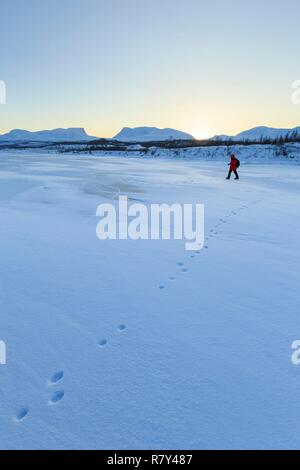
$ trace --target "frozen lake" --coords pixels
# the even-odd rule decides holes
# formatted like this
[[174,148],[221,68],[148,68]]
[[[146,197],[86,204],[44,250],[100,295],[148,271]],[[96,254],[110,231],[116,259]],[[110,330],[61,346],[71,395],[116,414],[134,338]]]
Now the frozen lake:
[[[0,449],[197,449],[300,448],[298,394],[300,371],[291,361],[291,343],[300,338],[299,302],[300,228],[300,166],[289,164],[242,164],[240,181],[226,181],[227,164],[196,161],[112,157],[98,158],[46,155],[7,155],[0,153],[0,254],[0,338],[7,344],[7,365],[0,366]],[[96,208],[102,202],[109,202],[119,194],[144,203],[205,203],[207,248],[196,254],[185,251],[183,241],[101,241],[96,238]]]

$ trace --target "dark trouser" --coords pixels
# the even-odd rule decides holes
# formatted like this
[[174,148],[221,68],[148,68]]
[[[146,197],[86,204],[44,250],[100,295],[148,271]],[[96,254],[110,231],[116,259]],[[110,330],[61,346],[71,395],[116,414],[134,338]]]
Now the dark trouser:
[[232,172],[234,172],[236,179],[239,179],[239,176],[236,170],[229,170],[228,177],[226,178],[230,179]]

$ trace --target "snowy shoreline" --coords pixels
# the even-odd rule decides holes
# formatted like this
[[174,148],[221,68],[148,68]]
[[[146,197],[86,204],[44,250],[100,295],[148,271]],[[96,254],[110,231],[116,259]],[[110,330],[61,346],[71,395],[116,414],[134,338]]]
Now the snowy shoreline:
[[69,156],[76,156],[85,158],[114,157],[152,159],[209,161],[215,162],[220,161],[227,161],[231,153],[236,153],[242,163],[292,163],[300,164],[300,143],[291,143],[281,145],[264,145],[262,144],[248,145],[216,146],[209,147],[169,148],[151,147],[147,150],[141,150],[129,149],[122,151],[98,150],[92,151],[83,149],[77,145],[70,147],[49,148],[33,147],[18,149],[14,149],[0,148],[0,159],[2,154],[9,155],[50,155]]

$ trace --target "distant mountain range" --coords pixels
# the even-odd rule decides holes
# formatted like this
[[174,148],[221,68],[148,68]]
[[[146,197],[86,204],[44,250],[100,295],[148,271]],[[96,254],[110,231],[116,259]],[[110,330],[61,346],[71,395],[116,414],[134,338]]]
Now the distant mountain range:
[[211,138],[211,140],[222,141],[226,141],[230,140],[237,141],[257,141],[267,139],[277,139],[283,137],[291,137],[297,134],[300,138],[300,127],[296,127],[291,129],[284,129],[262,126],[260,127],[256,127],[249,130],[244,131],[240,133],[235,136],[222,135],[218,135]]
[[[31,141],[40,142],[71,142],[96,140],[100,137],[89,136],[83,128],[73,128],[63,129],[60,128],[52,130],[30,131],[18,129],[13,130],[0,136],[0,142],[27,142]],[[155,141],[178,140],[192,140],[195,138],[191,135],[174,129],[161,129],[153,127],[143,127],[131,128],[125,127],[114,137],[111,139],[126,142],[148,142]]]
[[193,136],[187,133],[173,129],[167,128],[161,129],[154,127],[143,127],[131,128],[125,127],[112,139],[124,142],[144,142],[174,140],[194,140]]
[[[52,130],[30,131],[18,129],[13,130],[0,136],[0,143],[7,142],[83,142],[100,139],[99,137],[91,136],[87,134],[84,128],[69,128],[65,129],[59,128]],[[140,127],[132,128],[124,127],[118,134],[110,140],[114,140],[127,143],[132,142],[154,142],[176,140],[194,140],[193,135],[177,130],[168,128],[164,129],[160,129],[155,127]],[[241,132],[235,136],[221,135],[214,136],[209,140],[222,141],[258,141],[266,139],[277,139],[281,137],[292,137],[296,136],[300,137],[300,127],[296,127],[291,129],[280,129],[262,126]]]
[[0,135],[0,142],[15,142],[19,141],[21,142],[26,141],[47,142],[80,141],[84,141],[93,140],[97,138],[88,135],[83,128],[73,128],[63,129],[59,128],[52,130],[45,130],[33,132],[25,130],[16,129],[9,132],[3,135]]

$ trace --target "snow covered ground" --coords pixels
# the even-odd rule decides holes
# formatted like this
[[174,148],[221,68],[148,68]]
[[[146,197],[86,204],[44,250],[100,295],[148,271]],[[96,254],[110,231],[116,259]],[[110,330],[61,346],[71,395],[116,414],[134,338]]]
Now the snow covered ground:
[[[291,343],[300,337],[299,303],[300,167],[289,163],[265,163],[242,165],[240,182],[224,180],[227,168],[224,162],[110,157],[98,158],[46,155],[9,155],[2,153],[0,157],[0,254],[0,338],[7,343],[7,366],[0,366],[0,449],[113,449],[172,448],[197,449],[300,448],[299,418],[300,409],[298,396],[300,369],[291,364]],[[197,254],[185,252],[183,241],[99,241],[96,237],[96,206],[120,193],[143,202],[201,202],[206,206],[206,248]]]

